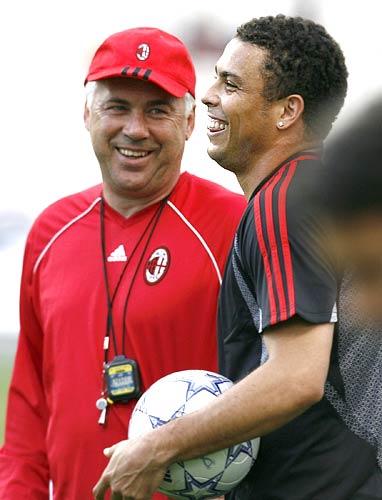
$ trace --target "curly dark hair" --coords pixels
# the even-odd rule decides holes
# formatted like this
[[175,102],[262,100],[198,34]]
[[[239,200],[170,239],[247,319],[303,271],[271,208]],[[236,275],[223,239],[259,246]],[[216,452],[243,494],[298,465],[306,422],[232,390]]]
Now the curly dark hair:
[[309,20],[298,17],[289,17],[281,15],[257,18],[250,21],[237,28],[237,37],[244,42],[248,42],[264,49],[268,52],[264,63],[263,76],[265,82],[264,91],[264,96],[267,100],[272,101],[297,93],[303,97],[305,106],[303,117],[306,127],[317,136],[326,137],[342,106],[346,95],[348,74],[343,53],[337,43],[326,31],[324,27]]

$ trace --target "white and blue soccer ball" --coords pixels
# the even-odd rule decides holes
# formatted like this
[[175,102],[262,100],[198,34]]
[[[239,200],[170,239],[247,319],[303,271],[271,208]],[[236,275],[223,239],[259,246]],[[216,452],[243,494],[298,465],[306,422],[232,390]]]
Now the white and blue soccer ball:
[[[203,407],[233,385],[231,381],[222,375],[202,370],[185,370],[168,375],[155,382],[140,398],[132,414],[129,425],[129,437],[133,438],[143,434],[148,431],[163,425],[171,420],[193,412]],[[219,497],[224,495],[231,490],[247,475],[257,456],[259,445],[259,438],[251,440],[199,458],[173,464],[168,469],[159,490],[171,498],[193,500]]]

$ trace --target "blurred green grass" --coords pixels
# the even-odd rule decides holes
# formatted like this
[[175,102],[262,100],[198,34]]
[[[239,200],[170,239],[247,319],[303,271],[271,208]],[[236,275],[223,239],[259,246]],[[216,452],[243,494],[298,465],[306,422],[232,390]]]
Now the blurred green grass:
[[3,443],[4,439],[4,431],[6,411],[8,389],[12,370],[14,357],[13,354],[5,354],[1,353],[0,370],[0,447]]

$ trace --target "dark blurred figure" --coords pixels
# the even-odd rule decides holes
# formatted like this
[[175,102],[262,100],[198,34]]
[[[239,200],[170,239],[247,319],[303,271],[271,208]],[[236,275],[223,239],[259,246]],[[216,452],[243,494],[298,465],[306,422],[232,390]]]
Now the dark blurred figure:
[[363,315],[378,320],[382,320],[382,96],[378,96],[360,115],[354,117],[352,124],[345,129],[340,136],[335,139],[328,151],[326,160],[327,172],[323,179],[328,206],[331,218],[334,222],[333,233],[335,244],[339,253],[340,263],[346,268],[350,269],[355,287],[357,307]]

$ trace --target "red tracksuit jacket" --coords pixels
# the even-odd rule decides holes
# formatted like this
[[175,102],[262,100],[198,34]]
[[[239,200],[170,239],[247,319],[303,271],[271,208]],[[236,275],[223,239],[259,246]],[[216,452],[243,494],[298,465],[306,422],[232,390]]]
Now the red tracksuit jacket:
[[[108,412],[105,427],[98,424],[99,412],[94,405],[102,390],[103,343],[106,330],[107,304],[103,275],[100,230],[100,207],[101,185],[63,199],[45,210],[35,223],[29,235],[26,247],[21,290],[21,331],[9,396],[5,444],[0,453],[0,499],[5,500],[47,500],[50,481],[56,500],[83,500],[92,498],[91,491],[108,462],[102,452],[103,448],[126,438],[128,422],[135,403],[113,405]],[[143,258],[131,292],[127,310],[125,354],[138,362],[144,390],[159,378],[174,371],[188,369],[217,370],[216,307],[221,277],[235,231],[246,204],[243,197],[187,173],[183,173],[168,201],[144,255],[145,237],[130,261],[113,304],[113,315],[119,351],[122,341],[122,312],[126,295],[139,260]],[[151,206],[127,219],[106,205],[105,222],[106,265],[112,292],[115,287],[123,267],[158,205]],[[115,355],[111,341],[109,359]]]

